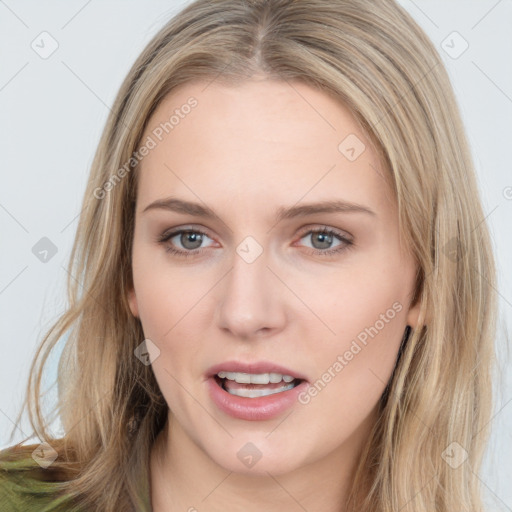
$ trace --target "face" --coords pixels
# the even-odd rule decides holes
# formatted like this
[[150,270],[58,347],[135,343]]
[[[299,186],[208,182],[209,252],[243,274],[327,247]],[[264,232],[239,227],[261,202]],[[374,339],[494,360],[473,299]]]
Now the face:
[[[184,84],[164,99],[151,118],[143,140],[149,148],[139,170],[133,253],[133,288],[129,297],[131,312],[141,320],[146,339],[151,340],[153,371],[170,410],[176,437],[196,447],[215,464],[238,473],[284,474],[334,457],[355,458],[375,419],[379,400],[392,373],[405,328],[415,324],[418,310],[411,306],[416,270],[413,259],[400,243],[396,205],[381,162],[348,109],[327,94],[303,84],[254,79],[237,86],[197,83]],[[250,385],[242,383],[247,374],[287,374],[294,378],[293,389],[277,392],[289,383],[285,382]],[[224,370],[234,372],[226,380],[210,376]],[[251,466],[249,456],[260,460]]]

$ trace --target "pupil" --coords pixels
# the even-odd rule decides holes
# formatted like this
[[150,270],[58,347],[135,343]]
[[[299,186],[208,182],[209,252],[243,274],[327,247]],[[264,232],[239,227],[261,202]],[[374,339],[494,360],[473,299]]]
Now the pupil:
[[[313,239],[314,241],[316,235],[320,240],[320,247],[316,247],[314,248],[324,249],[329,248],[332,243],[333,234],[323,233],[314,233],[313,235]],[[313,246],[315,246],[315,243],[313,243]]]
[[[180,241],[185,248],[190,249],[194,249],[199,248],[202,242],[202,235],[198,233],[190,232],[185,232],[181,235],[181,239]],[[190,241],[192,242],[192,246],[188,245],[189,240]]]

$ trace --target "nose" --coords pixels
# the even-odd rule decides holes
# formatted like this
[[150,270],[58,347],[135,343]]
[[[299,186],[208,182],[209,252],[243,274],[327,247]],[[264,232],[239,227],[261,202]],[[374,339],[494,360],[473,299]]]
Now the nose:
[[276,334],[283,329],[286,321],[283,286],[268,266],[266,251],[264,251],[256,260],[249,263],[235,252],[233,256],[233,264],[231,269],[223,280],[220,290],[220,298],[217,303],[216,319],[220,328],[231,333],[236,339],[248,339]]

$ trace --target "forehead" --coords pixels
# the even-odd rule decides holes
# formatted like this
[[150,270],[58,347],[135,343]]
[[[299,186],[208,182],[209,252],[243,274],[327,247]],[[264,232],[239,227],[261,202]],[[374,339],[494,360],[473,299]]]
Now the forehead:
[[308,200],[330,199],[336,196],[355,202],[372,202],[374,207],[385,206],[390,197],[384,170],[368,139],[347,107],[323,91],[302,83],[261,79],[230,85],[214,82],[197,82],[184,84],[167,95],[149,120],[142,142],[151,141],[151,149],[140,163],[138,204],[173,194],[192,199],[199,198],[216,203],[239,198],[241,207],[264,200],[287,204],[304,198]]

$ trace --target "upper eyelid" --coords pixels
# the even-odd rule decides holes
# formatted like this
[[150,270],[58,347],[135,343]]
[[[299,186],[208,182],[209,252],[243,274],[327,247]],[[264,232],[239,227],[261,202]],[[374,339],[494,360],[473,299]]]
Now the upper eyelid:
[[327,231],[339,236],[343,238],[348,238],[352,239],[354,237],[350,233],[346,231],[341,229],[328,226],[318,225],[317,226],[304,228],[301,232],[301,237],[312,232],[322,232]]
[[198,232],[207,236],[213,239],[213,237],[208,234],[208,230],[206,228],[200,227],[188,226],[182,227],[172,228],[164,230],[160,236],[160,238],[166,238],[171,237],[184,232]]

